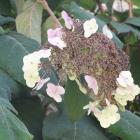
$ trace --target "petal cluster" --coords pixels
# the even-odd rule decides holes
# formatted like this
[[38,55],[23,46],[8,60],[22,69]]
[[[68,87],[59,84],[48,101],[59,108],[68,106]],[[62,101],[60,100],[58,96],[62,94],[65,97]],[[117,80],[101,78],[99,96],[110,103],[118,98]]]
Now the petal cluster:
[[56,85],[55,85],[52,83],[48,83],[47,86],[47,90],[46,91],[48,96],[49,96],[55,100],[57,102],[62,102],[62,97],[60,96],[64,95],[65,91],[65,90],[62,86]]
[[116,105],[111,104],[107,106],[103,109],[103,110],[98,112],[94,112],[95,117],[99,120],[100,124],[103,128],[107,128],[111,125],[116,123],[116,122],[120,120],[120,114],[118,113],[118,109]]
[[39,71],[39,66],[41,62],[40,59],[43,58],[48,58],[51,54],[51,50],[49,49],[45,50],[36,51],[25,56],[24,55],[23,61],[23,65],[22,69],[24,73],[24,78],[26,81],[26,85],[31,88],[33,88],[38,81],[40,80]]
[[62,29],[60,28],[55,28],[57,29],[52,30],[54,29],[49,29],[47,32],[48,38],[48,42],[53,45],[58,47],[58,48],[62,49],[66,47],[66,43],[64,42],[62,38],[63,36]]
[[88,109],[88,115],[91,113],[93,113],[96,118],[97,118],[100,123],[100,124],[103,128],[107,128],[111,125],[116,123],[116,122],[120,120],[120,114],[118,112],[118,108],[117,106],[112,104],[108,104],[104,109],[100,110],[95,106],[97,106],[99,102],[88,102],[90,103],[82,108],[84,109]]
[[124,0],[114,0],[113,5],[113,9],[118,12],[124,12],[129,10],[129,4]]
[[117,79],[117,82],[118,86],[114,94],[114,97],[115,99],[120,105],[125,106],[127,105],[127,101],[133,101],[135,97],[136,96],[140,93],[140,89],[139,86],[134,84],[134,81],[130,72],[131,71],[122,71]]
[[93,17],[92,19],[85,21],[83,25],[84,31],[84,37],[88,38],[89,37],[93,34],[97,32],[98,28],[98,25],[95,19]]

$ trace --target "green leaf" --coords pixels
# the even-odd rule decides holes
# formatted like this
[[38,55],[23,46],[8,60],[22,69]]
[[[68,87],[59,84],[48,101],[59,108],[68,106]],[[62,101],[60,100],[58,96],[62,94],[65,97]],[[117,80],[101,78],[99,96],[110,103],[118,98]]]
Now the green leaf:
[[85,8],[91,10],[95,7],[96,3],[97,2],[93,2],[93,0],[85,0],[87,1],[83,0],[79,0],[80,6]]
[[20,137],[20,140],[32,140],[33,136],[29,133],[27,129],[23,123],[9,110],[11,110],[15,112],[15,110],[10,103],[6,100],[2,98],[0,98],[0,139],[3,140],[19,140]]
[[1,104],[7,108],[8,109],[12,111],[13,113],[18,114],[18,113],[8,100],[4,99],[5,98],[0,97],[0,104]]
[[101,128],[97,127],[97,126],[96,122],[95,122],[89,118],[88,117],[84,117],[84,118],[78,121],[74,122],[70,121],[68,117],[65,113],[59,114],[57,115],[53,113],[46,117],[43,124],[43,140],[108,140],[108,139],[103,132]]
[[24,8],[25,0],[10,0],[10,2],[12,6],[15,10],[17,13],[17,15],[21,13],[22,12]]
[[43,9],[41,5],[37,2],[34,2],[30,0],[30,1],[28,0],[27,3],[26,5],[25,3],[25,7],[26,7],[22,13],[17,16],[16,20],[16,24],[17,30],[18,32],[23,34],[34,39],[40,43],[41,43],[41,29],[42,13]]
[[0,34],[3,34],[4,33],[4,29],[0,26]]
[[140,49],[135,47],[132,47],[131,50],[130,60],[131,64],[131,70],[134,80],[136,83],[136,84],[140,85]]
[[38,49],[39,48],[39,44],[35,41],[24,36],[24,35],[18,33],[14,33],[15,32],[11,33],[5,34],[0,35],[0,68],[1,68],[6,71],[9,75],[19,82],[25,85],[25,81],[24,81],[22,68],[23,62],[23,57],[29,53],[34,51]]
[[111,24],[116,30],[118,33],[118,34],[122,33],[126,33],[131,32],[135,34],[138,38],[140,38],[140,34],[139,30],[136,29],[129,25],[123,23],[119,23],[112,21]]
[[68,79],[67,82],[65,90],[64,101],[66,111],[68,114],[71,120],[75,120],[74,121],[79,119],[85,114],[85,110],[83,110],[83,107],[88,104],[89,100],[87,96],[79,90],[79,87],[75,81],[72,81]]
[[120,121],[113,125],[109,128],[109,131],[115,135],[123,139],[124,140],[139,140],[140,136],[140,118],[135,115],[132,113],[128,111],[124,111],[126,112],[121,113],[121,117]]
[[[42,140],[42,129],[43,125],[42,124],[44,116],[44,110],[39,98],[35,96],[34,97],[22,98],[13,100],[13,102],[12,102],[17,111],[18,111],[20,118],[24,123],[27,127],[30,132],[34,135],[34,140]],[[33,109],[34,108],[36,109]]]
[[138,0],[133,0],[133,4],[139,7],[140,7],[140,1]]
[[6,99],[11,100],[13,98],[18,97],[20,92],[22,91],[20,90],[23,90],[19,84],[10,77],[7,73],[0,69],[0,97],[4,97]]
[[10,0],[0,0],[0,15],[11,15],[11,5],[9,1]]
[[0,14],[0,26],[1,26],[8,23],[15,22],[14,18],[10,17],[1,16]]
[[136,26],[140,27],[140,17],[131,17],[133,18],[129,18],[124,22],[135,26]]
[[[79,19],[85,20],[89,19],[94,18],[96,19],[99,26],[99,29],[101,32],[103,27],[106,23],[98,18],[92,13],[85,10],[79,7],[76,3],[72,2],[71,3],[70,5],[64,5],[64,8],[68,10],[70,13],[74,15],[74,17],[78,18]],[[122,48],[123,48],[123,44],[117,36],[112,32],[113,34],[113,39],[112,39],[117,45],[117,47]]]

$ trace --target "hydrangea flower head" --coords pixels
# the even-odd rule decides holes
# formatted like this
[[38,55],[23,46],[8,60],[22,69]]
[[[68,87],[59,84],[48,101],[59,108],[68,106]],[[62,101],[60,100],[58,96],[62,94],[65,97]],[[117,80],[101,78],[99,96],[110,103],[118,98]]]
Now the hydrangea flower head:
[[98,25],[95,19],[93,17],[92,19],[85,21],[83,25],[84,31],[84,37],[88,38],[89,37],[93,34],[97,32],[98,28]]
[[[136,85],[135,85],[131,74],[129,71],[129,57],[123,50],[119,49],[116,45],[111,39],[113,37],[110,31],[106,25],[103,29],[103,33],[98,31],[98,25],[95,19],[87,20],[88,21],[73,20],[73,25],[68,21],[70,20],[67,13],[63,12],[62,15],[69,29],[74,25],[74,30],[69,30],[63,27],[54,29],[48,29],[48,39],[49,43],[45,44],[44,48],[51,48],[51,56],[49,60],[49,66],[46,63],[46,67],[43,65],[46,69],[50,66],[50,71],[52,67],[57,71],[60,83],[65,84],[68,78],[71,80],[75,80],[75,84],[77,84],[79,89],[85,94],[90,101],[88,105],[84,106],[83,109],[88,109],[88,115],[92,112],[99,121],[102,127],[106,128],[115,123],[120,119],[117,106],[122,105],[126,105],[127,101],[132,101],[135,97],[140,92],[140,88]],[[52,83],[46,83],[47,87],[46,91],[48,96],[52,98],[57,102],[62,102],[62,96],[65,92],[65,90],[62,86],[56,85]],[[32,69],[35,76],[39,76],[36,72],[38,69],[38,64],[41,60],[33,60],[33,62],[27,63],[36,67]],[[42,82],[40,79],[35,88],[40,89],[48,80],[43,79]],[[44,56],[50,56],[49,50],[46,54],[42,51],[40,54],[45,54]],[[34,76],[29,76],[27,75],[26,79]],[[37,79],[32,82],[34,86],[34,84]]]
[[68,29],[72,29],[73,27],[73,19],[72,21],[71,17],[69,17],[67,13],[64,11],[62,11],[61,13],[63,20],[64,18],[66,28]]

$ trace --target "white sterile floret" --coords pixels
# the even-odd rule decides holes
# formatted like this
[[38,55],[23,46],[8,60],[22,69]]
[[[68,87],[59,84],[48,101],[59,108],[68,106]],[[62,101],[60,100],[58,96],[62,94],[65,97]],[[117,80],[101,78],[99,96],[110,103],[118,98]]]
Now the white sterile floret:
[[117,77],[117,82],[120,86],[125,87],[127,87],[128,84],[129,86],[133,85],[134,81],[133,79],[130,71],[122,71],[119,75],[118,79]]
[[94,18],[89,20],[88,20],[84,22],[83,26],[84,30],[84,37],[88,38],[89,37],[93,34],[97,32],[98,28],[98,25],[95,19]]
[[24,72],[24,78],[26,81],[26,85],[31,88],[33,88],[35,85],[40,79],[40,77],[37,69],[31,69],[33,70]]
[[108,9],[106,3],[101,3],[101,5],[104,11],[107,11]]
[[36,51],[25,56],[24,55],[23,61],[23,65],[22,69],[24,73],[24,78],[26,81],[27,86],[31,88],[33,88],[38,81],[40,80],[39,71],[39,66],[41,62],[40,59],[43,58],[49,58],[50,54],[51,56],[51,50],[49,49],[45,49],[47,50],[43,49],[45,50]]
[[39,50],[37,53],[37,55],[41,58],[39,59],[44,58],[49,58],[51,55],[51,49],[41,49],[43,50]]
[[129,10],[129,4],[124,0],[114,0],[113,5],[113,10],[114,10],[118,12],[124,12]]
[[135,97],[136,96],[140,93],[140,89],[139,86],[134,84],[134,80],[133,79],[130,71],[123,71],[118,75],[120,76],[116,79],[118,86],[114,94],[115,95],[114,97],[115,99],[120,105],[125,106],[127,105],[127,101],[133,101]]
[[138,85],[131,85],[133,86],[128,86],[124,88],[125,87],[120,87],[120,86],[116,89],[115,98],[114,96],[115,99],[120,105],[125,106],[127,105],[127,101],[133,101],[135,97],[136,96],[140,93],[140,89]]
[[113,37],[113,35],[111,31],[107,26],[108,25],[104,25],[103,28],[103,34],[109,38],[110,39],[114,38]]
[[118,113],[118,109],[116,105],[113,105],[111,104],[107,106],[101,111],[99,112],[101,113],[98,113],[94,112],[95,117],[99,120],[100,124],[103,128],[107,128],[111,125],[116,123],[116,122],[120,120],[120,114]]

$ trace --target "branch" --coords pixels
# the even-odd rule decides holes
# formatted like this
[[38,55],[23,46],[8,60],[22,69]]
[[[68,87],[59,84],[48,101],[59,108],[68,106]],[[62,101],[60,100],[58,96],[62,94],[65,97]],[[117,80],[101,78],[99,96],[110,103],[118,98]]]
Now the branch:
[[49,14],[57,25],[59,27],[61,27],[61,23],[59,21],[56,17],[52,10],[50,8],[47,1],[45,0],[37,0],[38,4],[39,2],[43,7]]
[[102,2],[100,0],[96,0],[97,3],[100,11],[102,15],[104,12],[104,10],[102,6]]
[[128,13],[130,18],[133,17],[133,4],[132,0],[128,0],[129,8],[129,13]]

